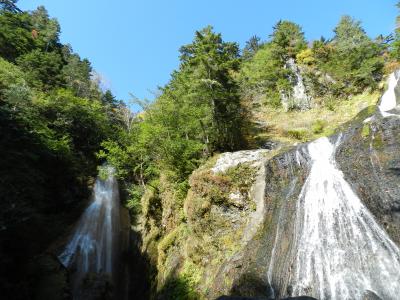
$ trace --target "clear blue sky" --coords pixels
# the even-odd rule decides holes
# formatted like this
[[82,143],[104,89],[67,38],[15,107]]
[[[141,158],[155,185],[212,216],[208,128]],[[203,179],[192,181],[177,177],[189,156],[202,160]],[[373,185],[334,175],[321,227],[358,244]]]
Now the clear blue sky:
[[128,100],[130,92],[140,98],[153,98],[151,91],[156,91],[158,86],[166,84],[171,72],[178,67],[179,46],[192,42],[194,31],[212,24],[217,32],[221,32],[225,40],[238,42],[242,47],[247,39],[255,34],[266,39],[272,30],[272,26],[280,19],[291,20],[301,25],[309,40],[316,39],[321,36],[330,37],[341,15],[348,14],[360,20],[369,35],[374,37],[381,33],[388,34],[394,29],[397,10],[395,6],[396,0],[240,0],[113,0],[20,0],[18,5],[23,10],[33,10],[39,5],[43,5],[48,9],[50,16],[58,18],[62,29],[61,39],[63,43],[70,43],[76,52],[90,60],[97,71],[108,79],[112,90],[119,99]]

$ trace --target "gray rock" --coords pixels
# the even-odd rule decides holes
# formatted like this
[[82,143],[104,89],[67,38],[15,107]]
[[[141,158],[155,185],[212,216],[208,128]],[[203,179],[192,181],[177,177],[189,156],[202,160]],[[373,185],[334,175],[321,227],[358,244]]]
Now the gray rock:
[[371,291],[366,291],[366,293],[364,295],[362,300],[383,300],[373,292]]

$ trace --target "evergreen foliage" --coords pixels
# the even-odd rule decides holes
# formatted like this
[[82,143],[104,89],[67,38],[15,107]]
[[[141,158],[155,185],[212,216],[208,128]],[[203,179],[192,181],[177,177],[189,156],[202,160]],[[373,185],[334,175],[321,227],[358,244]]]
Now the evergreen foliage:
[[30,297],[32,291],[27,269],[33,257],[44,251],[57,236],[65,232],[65,228],[75,219],[89,195],[89,182],[97,172],[97,166],[101,163],[95,155],[101,148],[101,142],[118,137],[114,134],[122,125],[122,121],[115,111],[120,105],[110,92],[103,93],[96,82],[91,79],[91,67],[88,60],[83,60],[68,47],[59,42],[60,29],[57,21],[50,18],[43,6],[30,13],[20,11],[15,5],[16,1],[2,1],[0,13],[0,133],[0,198],[0,288],[5,298],[26,299]]
[[[359,21],[344,15],[335,28],[332,40],[321,39],[308,44],[299,25],[289,21],[279,21],[273,28],[273,33],[265,42],[256,36],[251,37],[241,52],[237,43],[227,42],[209,26],[195,32],[192,42],[180,48],[180,66],[171,75],[170,81],[160,89],[157,98],[152,102],[133,98],[130,104],[117,100],[109,90],[103,92],[88,59],[81,58],[71,47],[60,42],[60,24],[41,6],[31,12],[21,12],[16,5],[17,0],[1,0],[0,5],[0,167],[0,289],[24,300],[29,292],[29,279],[24,277],[28,261],[41,252],[75,220],[84,206],[98,166],[106,161],[116,167],[118,176],[127,195],[126,204],[133,216],[141,212],[140,199],[145,191],[151,189],[157,199],[153,214],[161,215],[165,201],[159,196],[168,189],[172,199],[171,212],[180,222],[184,222],[183,203],[189,186],[188,179],[191,173],[212,155],[219,152],[240,150],[249,146],[250,115],[246,108],[254,104],[280,107],[282,95],[290,93],[296,78],[288,66],[289,60],[299,66],[310,93],[315,97],[320,97],[334,110],[335,102],[363,92],[367,89],[376,90],[383,76],[385,63],[392,63],[400,58],[400,29],[396,29],[393,43],[387,46],[390,38],[380,37],[374,40],[367,36]],[[315,134],[323,133],[326,124],[318,119],[312,129]],[[291,130],[288,134],[299,140],[304,140],[304,132]],[[132,103],[142,105],[142,112],[135,114],[129,109]],[[173,278],[170,284],[182,289],[191,282],[177,283]]]

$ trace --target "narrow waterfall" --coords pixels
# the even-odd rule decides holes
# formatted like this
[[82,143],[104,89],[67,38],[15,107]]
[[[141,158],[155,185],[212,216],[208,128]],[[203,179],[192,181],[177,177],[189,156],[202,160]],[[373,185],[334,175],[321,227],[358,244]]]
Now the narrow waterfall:
[[321,299],[350,299],[354,300],[363,299],[365,293],[372,292],[384,299],[399,299],[400,283],[400,250],[390,239],[386,233],[377,223],[372,215],[362,203],[346,181],[342,172],[337,168],[335,160],[335,149],[337,145],[333,145],[328,138],[321,138],[307,145],[311,161],[311,169],[299,196],[297,206],[295,229],[295,249],[292,268],[290,272],[290,292],[293,296],[308,295]]
[[292,91],[289,95],[281,94],[281,98],[283,106],[287,110],[293,108],[297,108],[302,110],[306,110],[310,108],[310,103],[311,99],[309,95],[307,95],[306,88],[304,84],[304,81],[299,68],[295,63],[294,59],[290,58],[286,63],[286,68],[292,71],[294,75],[292,79],[293,83]]
[[379,109],[383,117],[386,117],[394,114],[387,112],[395,108],[397,104],[396,95],[396,88],[398,84],[400,77],[398,73],[399,72],[395,72],[391,73],[388,79],[388,87],[381,99],[380,106],[379,104]]
[[105,167],[107,177],[105,180],[98,177],[95,183],[92,202],[84,212],[79,221],[72,237],[65,249],[59,258],[63,265],[73,270],[73,290],[79,289],[80,281],[89,273],[93,273],[104,274],[111,278],[116,266],[116,260],[119,254],[120,242],[120,209],[118,183],[114,175],[114,169],[110,167]]

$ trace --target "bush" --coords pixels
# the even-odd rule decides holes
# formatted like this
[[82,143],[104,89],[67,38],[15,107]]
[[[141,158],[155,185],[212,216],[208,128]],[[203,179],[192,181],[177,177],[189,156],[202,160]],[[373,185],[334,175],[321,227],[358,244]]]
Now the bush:
[[312,128],[311,128],[313,133],[315,134],[319,134],[323,132],[325,125],[326,127],[326,122],[323,120],[317,119],[319,120],[317,120],[312,124]]
[[307,138],[308,134],[307,130],[303,129],[291,129],[286,132],[287,136],[291,137],[292,138],[296,139],[300,141],[305,141]]

